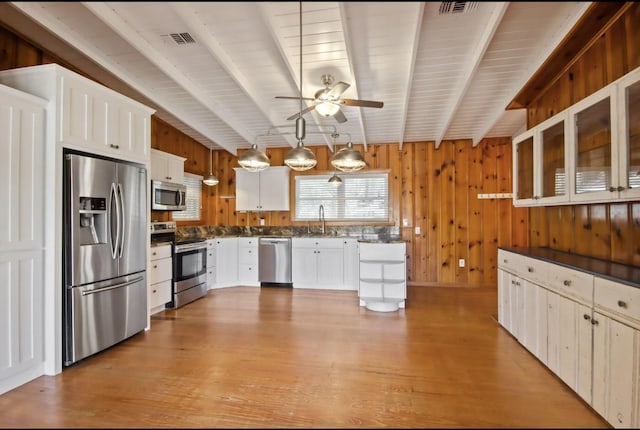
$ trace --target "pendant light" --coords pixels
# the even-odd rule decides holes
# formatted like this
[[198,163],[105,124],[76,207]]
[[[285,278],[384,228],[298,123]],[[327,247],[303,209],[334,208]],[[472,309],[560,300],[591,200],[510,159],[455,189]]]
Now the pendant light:
[[258,149],[257,144],[253,143],[250,150],[248,150],[242,153],[238,159],[239,165],[245,169],[252,172],[258,172],[263,170],[270,166],[270,161],[266,154]]
[[303,140],[305,136],[305,121],[303,117],[302,76],[302,3],[300,0],[299,7],[300,43],[300,112],[299,116],[296,120],[296,137],[298,141],[297,147],[289,151],[284,158],[284,163],[293,170],[300,171],[308,170],[316,166],[317,160],[312,151],[304,146]]
[[212,173],[212,148],[210,147],[209,165],[210,169],[209,170],[209,174],[203,181],[204,184],[208,186],[213,186],[219,183],[219,181]]
[[338,151],[332,159],[331,163],[335,168],[344,172],[351,172],[360,170],[366,166],[366,162],[361,153],[354,148],[352,142],[349,141],[346,147]]
[[338,186],[342,185],[342,179],[334,172],[333,176],[329,178],[328,183],[337,187]]

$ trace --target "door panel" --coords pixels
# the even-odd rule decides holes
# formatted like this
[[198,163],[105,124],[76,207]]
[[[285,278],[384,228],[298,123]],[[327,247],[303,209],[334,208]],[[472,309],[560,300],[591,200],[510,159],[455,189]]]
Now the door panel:
[[146,168],[124,164],[118,164],[118,182],[121,186],[119,189],[122,194],[123,211],[123,239],[121,243],[121,252],[119,258],[119,274],[124,275],[144,270],[146,266],[146,225],[147,221]]

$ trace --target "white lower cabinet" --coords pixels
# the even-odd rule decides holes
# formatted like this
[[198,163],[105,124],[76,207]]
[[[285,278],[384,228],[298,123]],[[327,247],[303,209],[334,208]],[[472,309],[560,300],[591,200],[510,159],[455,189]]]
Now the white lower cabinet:
[[239,285],[238,284],[238,237],[220,237],[215,239],[216,277],[215,287],[219,288]]
[[636,428],[640,426],[640,288],[613,281],[600,276],[539,259],[533,271],[528,263],[533,258],[500,249],[498,260],[498,319],[500,324],[615,428]]
[[617,428],[638,428],[640,424],[640,289],[612,281],[608,279],[596,278],[594,288],[593,338],[594,345],[593,382],[593,407],[599,413],[612,425]]
[[406,243],[402,242],[394,243],[380,243],[360,242],[359,247],[359,291],[358,291],[360,306],[364,306],[368,309],[376,311],[393,311],[405,307],[406,291]]
[[172,249],[172,245],[164,245],[160,246],[151,247],[150,254],[148,275],[149,277],[149,309],[151,315],[165,308],[165,304],[171,301],[173,268]]
[[344,289],[358,291],[358,286],[359,269],[358,266],[359,261],[358,252],[358,240],[355,238],[343,238],[343,255],[344,259],[343,266],[343,281]]
[[238,280],[241,285],[250,286],[259,286],[258,263],[258,245],[259,237],[240,237],[238,240]]
[[294,288],[339,289],[344,289],[344,274],[343,269],[344,257],[343,240],[339,238],[292,238],[292,280]]
[[215,246],[216,240],[214,239],[206,239],[207,247],[207,255],[206,264],[207,276],[206,274],[207,282],[207,288],[211,289],[215,288],[216,278],[216,250]]

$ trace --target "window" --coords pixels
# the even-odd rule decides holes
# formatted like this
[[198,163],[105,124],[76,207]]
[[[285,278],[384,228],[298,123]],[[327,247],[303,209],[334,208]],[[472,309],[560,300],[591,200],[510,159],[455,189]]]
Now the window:
[[331,175],[296,175],[295,180],[295,221],[319,220],[319,207],[323,204],[325,220],[342,221],[388,221],[389,216],[388,197],[388,172],[381,173],[352,173],[339,175],[343,182],[339,187],[327,182]]
[[183,184],[186,186],[186,210],[180,211],[172,211],[172,219],[178,221],[196,221],[200,220],[201,198],[202,176],[185,172]]

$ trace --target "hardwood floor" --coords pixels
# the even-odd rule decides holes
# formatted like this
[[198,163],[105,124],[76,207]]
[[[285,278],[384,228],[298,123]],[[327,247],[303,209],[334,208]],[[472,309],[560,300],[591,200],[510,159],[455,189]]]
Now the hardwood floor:
[[390,313],[375,313],[359,307],[356,292],[244,287],[211,290],[208,296],[177,310],[166,310],[152,316],[151,329],[66,369],[58,376],[44,376],[0,396],[0,427],[247,427],[251,428],[284,427],[352,428],[357,427],[530,427],[610,428],[604,421],[496,322],[496,291],[490,288],[410,287],[406,309]]

